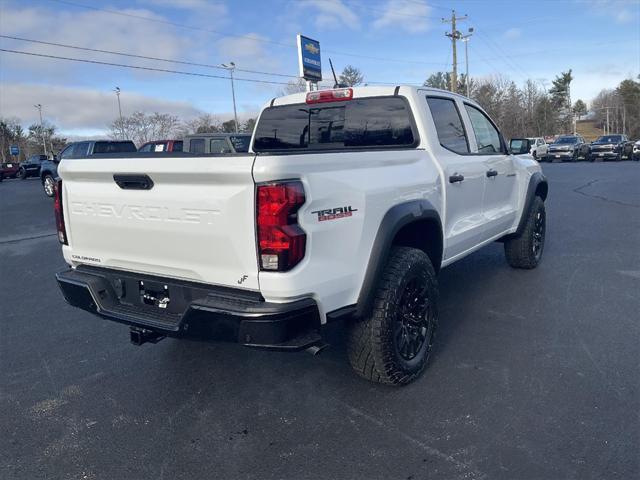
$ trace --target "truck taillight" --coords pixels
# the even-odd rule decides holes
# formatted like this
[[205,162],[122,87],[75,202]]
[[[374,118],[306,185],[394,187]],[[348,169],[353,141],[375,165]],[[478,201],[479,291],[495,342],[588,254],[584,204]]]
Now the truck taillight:
[[261,270],[276,271],[285,271],[289,270],[299,263],[305,255],[306,235],[298,223],[298,211],[305,202],[304,188],[300,181],[286,181],[257,185],[256,196],[258,253]]
[[306,103],[308,104],[350,100],[353,98],[353,88],[342,88],[344,89],[323,90],[308,92],[306,96]]
[[54,210],[57,230],[58,234],[58,238],[61,244],[68,244],[65,227],[63,211],[62,194],[62,180],[58,180],[55,186],[54,203]]

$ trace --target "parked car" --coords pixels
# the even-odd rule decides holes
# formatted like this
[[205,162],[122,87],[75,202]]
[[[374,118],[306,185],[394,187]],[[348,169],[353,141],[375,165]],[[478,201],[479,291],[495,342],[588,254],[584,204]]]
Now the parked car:
[[563,161],[571,161],[586,160],[589,155],[589,146],[585,141],[583,137],[579,135],[560,135],[554,143],[549,145],[547,154],[544,159],[547,161],[554,161],[558,160]]
[[529,139],[531,143],[531,150],[530,152],[534,159],[538,160],[543,158],[547,155],[548,149],[548,145],[543,137],[530,137]]
[[640,140],[639,140],[635,142],[633,146],[633,152],[632,156],[633,160],[638,161],[640,161]]
[[6,178],[17,178],[19,173],[19,164],[16,160],[16,162],[10,162],[0,163],[0,181]]
[[52,160],[46,160],[41,163],[40,177],[45,194],[50,197],[54,197],[55,185],[58,175],[57,171],[59,162],[66,159],[72,159],[85,158],[94,154],[117,153],[132,153],[137,151],[135,144],[131,141],[107,141],[100,140],[96,141],[85,141],[70,143]]
[[156,153],[165,152],[183,152],[183,140],[158,140],[156,141],[151,141],[144,144],[138,149],[138,152],[158,152]]
[[616,161],[623,160],[628,160],[632,158],[633,154],[633,148],[634,144],[630,141],[626,135],[622,134],[612,134],[600,136],[596,141],[591,143],[589,161],[602,160],[612,160]]
[[195,154],[220,154],[245,153],[249,151],[249,146],[251,139],[251,134],[219,133],[209,133],[205,134],[195,134],[185,136],[184,141],[185,146],[184,151]]
[[24,180],[25,179],[31,177],[39,177],[41,169],[41,164],[48,159],[47,155],[41,154],[35,154],[37,155],[32,155],[27,159],[19,164],[19,168],[18,177]]
[[58,236],[68,268],[56,277],[65,299],[73,306],[130,326],[130,339],[135,345],[158,341],[167,336],[211,338],[215,332],[249,347],[286,351],[323,349],[323,325],[343,319],[346,328],[348,357],[356,373],[372,381],[397,385],[407,384],[420,376],[430,359],[438,317],[438,271],[495,240],[503,243],[507,262],[512,268],[533,269],[541,262],[546,234],[545,203],[549,187],[538,163],[530,157],[528,141],[512,156],[494,122],[476,102],[459,95],[427,87],[377,86],[302,92],[269,101],[258,118],[251,150],[257,153],[235,155],[232,161],[212,161],[211,155],[191,155],[188,176],[181,162],[149,162],[145,155],[118,156],[118,161],[94,158],[61,164],[55,207]]

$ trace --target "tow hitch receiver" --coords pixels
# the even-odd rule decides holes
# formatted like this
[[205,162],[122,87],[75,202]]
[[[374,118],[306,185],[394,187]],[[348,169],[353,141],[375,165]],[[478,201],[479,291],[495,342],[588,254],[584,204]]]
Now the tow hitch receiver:
[[156,331],[134,327],[130,327],[130,339],[131,343],[137,346],[143,345],[145,343],[151,343],[156,344],[167,336]]

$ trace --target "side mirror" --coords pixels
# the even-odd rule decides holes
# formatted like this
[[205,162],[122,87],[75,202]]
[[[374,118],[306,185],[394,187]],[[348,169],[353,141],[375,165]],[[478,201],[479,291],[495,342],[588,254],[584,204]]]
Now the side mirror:
[[531,142],[529,139],[521,138],[512,138],[510,142],[509,150],[511,154],[516,155],[529,154],[531,149]]

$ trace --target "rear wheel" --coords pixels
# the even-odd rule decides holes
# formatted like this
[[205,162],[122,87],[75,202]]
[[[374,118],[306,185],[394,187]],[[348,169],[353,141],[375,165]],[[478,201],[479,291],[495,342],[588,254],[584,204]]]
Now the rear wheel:
[[24,168],[20,168],[18,172],[18,177],[23,180],[26,179],[27,175],[27,173],[25,169]]
[[375,297],[371,312],[366,318],[353,321],[349,326],[348,337],[348,350],[350,363],[356,372],[368,380],[388,384],[401,385],[410,383],[422,373],[426,366],[431,352],[437,320],[437,300],[438,290],[435,272],[428,256],[421,250],[405,247],[394,247],[382,276],[376,288]]
[[51,175],[48,174],[44,176],[43,181],[43,186],[45,194],[49,197],[53,197],[55,192],[55,181]]
[[519,236],[505,241],[504,246],[506,259],[510,266],[514,268],[531,269],[536,267],[541,260],[544,247],[546,232],[546,215],[545,206],[542,198],[536,196],[527,217],[524,229]]

